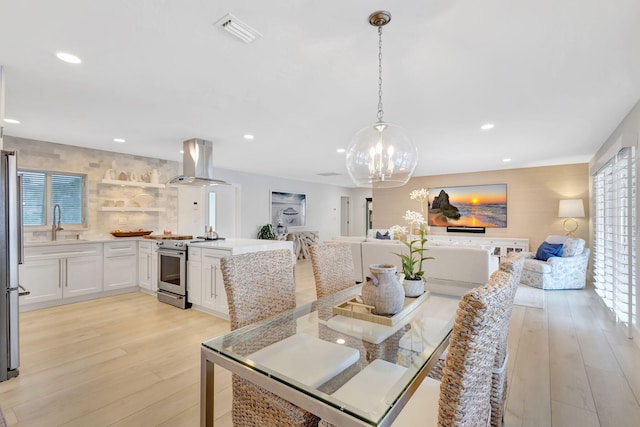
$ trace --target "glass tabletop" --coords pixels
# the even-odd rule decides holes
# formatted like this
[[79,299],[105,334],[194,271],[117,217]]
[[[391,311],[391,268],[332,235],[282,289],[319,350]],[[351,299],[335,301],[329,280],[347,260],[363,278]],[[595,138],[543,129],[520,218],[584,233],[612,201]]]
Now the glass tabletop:
[[446,341],[453,325],[459,297],[433,294],[422,296],[415,306],[383,324],[352,317],[335,308],[360,295],[361,284],[259,322],[203,342],[203,347],[266,376],[276,379],[286,385],[369,424],[376,425],[382,420],[425,366],[437,356],[434,352]]

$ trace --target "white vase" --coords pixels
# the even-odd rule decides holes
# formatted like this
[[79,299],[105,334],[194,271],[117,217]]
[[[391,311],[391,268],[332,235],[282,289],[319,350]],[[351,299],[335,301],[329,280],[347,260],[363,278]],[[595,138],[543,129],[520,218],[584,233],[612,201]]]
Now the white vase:
[[153,169],[150,173],[150,183],[153,184],[158,184],[159,182],[159,174],[157,169]]
[[412,280],[404,279],[403,284],[404,291],[406,297],[417,297],[423,294],[425,290],[424,285],[424,280]]

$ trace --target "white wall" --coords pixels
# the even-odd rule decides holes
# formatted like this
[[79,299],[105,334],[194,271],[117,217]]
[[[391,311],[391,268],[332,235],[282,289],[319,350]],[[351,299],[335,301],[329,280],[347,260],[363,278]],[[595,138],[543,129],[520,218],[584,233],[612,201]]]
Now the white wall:
[[214,227],[219,236],[227,238],[233,238],[240,237],[242,233],[241,220],[237,214],[240,210],[241,196],[241,185],[237,185],[206,187],[188,186],[178,187],[178,233],[196,236],[202,236],[208,223],[208,191],[216,191],[216,223]]
[[[343,195],[351,198],[351,233],[363,235],[365,222],[364,199],[370,196],[371,191],[367,189],[354,189],[253,174],[221,169],[215,169],[215,177],[239,187],[240,201],[237,216],[240,224],[238,238],[255,238],[260,227],[270,222],[270,191],[301,193],[306,194],[307,225],[299,229],[291,229],[290,231],[301,230],[318,231],[320,240],[324,241],[340,234],[340,200]],[[179,202],[179,231],[188,230],[192,228],[200,233],[206,221],[206,210],[205,205],[198,210],[197,218],[194,218],[193,200],[197,199],[204,205],[204,190],[195,190],[201,192],[202,196],[195,194],[190,189],[184,193],[190,195]]]

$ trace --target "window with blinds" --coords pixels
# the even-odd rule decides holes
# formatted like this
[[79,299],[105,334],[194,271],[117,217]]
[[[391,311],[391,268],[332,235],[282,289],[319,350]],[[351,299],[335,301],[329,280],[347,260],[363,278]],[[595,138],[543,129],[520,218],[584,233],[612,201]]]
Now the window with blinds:
[[64,174],[57,172],[19,170],[22,176],[23,208],[23,223],[25,227],[32,226],[51,226],[53,205],[60,205],[61,216],[60,220],[62,224],[85,226],[86,210],[86,175],[70,174]]
[[636,170],[635,147],[627,147],[620,151],[594,175],[594,256],[593,265],[594,285],[597,293],[614,313],[618,319],[628,325],[629,337],[636,322],[636,219],[637,215],[636,204]]

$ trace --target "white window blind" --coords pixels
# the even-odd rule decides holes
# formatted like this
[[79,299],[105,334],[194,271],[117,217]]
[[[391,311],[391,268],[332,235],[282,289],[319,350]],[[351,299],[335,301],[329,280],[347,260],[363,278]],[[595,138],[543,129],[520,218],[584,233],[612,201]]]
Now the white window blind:
[[85,226],[86,210],[87,201],[85,196],[86,180],[86,175],[64,174],[55,172],[19,170],[22,177],[23,213],[23,225],[28,226],[51,226],[53,205],[59,204],[61,208],[61,214],[60,223],[70,225]]
[[594,285],[597,293],[614,313],[618,319],[628,325],[628,334],[630,338],[636,321],[636,216],[636,170],[635,147],[627,147],[620,151],[595,174],[594,181],[594,258],[593,263]]

